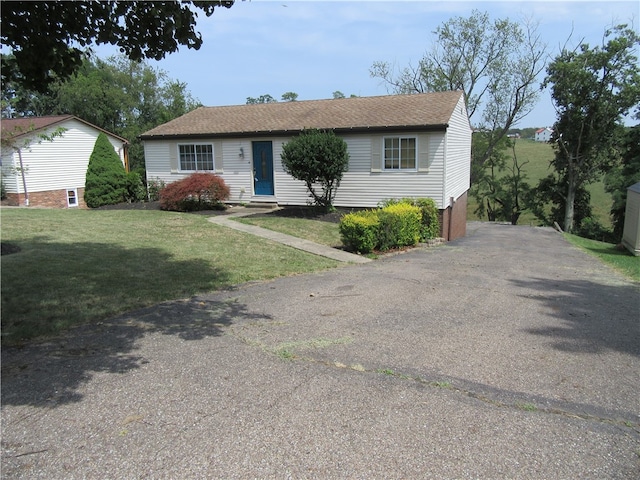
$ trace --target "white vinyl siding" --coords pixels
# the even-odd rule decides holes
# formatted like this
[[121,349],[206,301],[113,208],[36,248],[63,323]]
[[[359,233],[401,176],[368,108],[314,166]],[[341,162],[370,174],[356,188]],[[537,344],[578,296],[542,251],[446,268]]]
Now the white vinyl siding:
[[[51,134],[59,127],[66,129],[61,136],[57,136],[51,141],[40,141],[36,138],[29,147],[21,149],[22,155],[28,193],[55,190],[63,190],[77,188],[84,188],[89,159],[100,131],[84,123],[71,119],[47,130],[36,132]],[[2,169],[7,193],[24,193],[21,177],[12,170],[19,167],[18,153],[8,154],[3,151],[2,159],[3,163]],[[124,155],[122,141],[108,134],[107,137],[124,165]]]
[[418,144],[429,150],[422,152],[418,146],[419,156],[425,154],[425,159],[419,159],[419,164],[424,166],[424,171],[392,171],[388,172],[381,169],[383,136],[344,137],[347,144],[350,157],[349,171],[344,174],[334,202],[336,206],[345,207],[376,207],[382,201],[386,199],[408,197],[426,197],[433,198],[437,204],[441,204],[443,149],[444,134],[440,132],[420,134]]
[[[373,134],[342,135],[347,144],[350,159],[348,169],[344,174],[333,203],[338,207],[376,207],[385,199],[408,197],[431,197],[441,210],[450,206],[450,197],[457,199],[469,189],[471,140],[471,131],[462,95],[453,113],[446,131],[421,132],[401,131],[390,134],[379,133]],[[281,159],[282,147],[292,137],[277,137],[260,136],[237,139],[204,139],[195,143],[213,143],[216,173],[220,175],[231,190],[230,202],[250,202],[253,195],[252,141],[272,141],[274,172],[274,200],[281,205],[308,205],[310,199],[304,182],[292,178],[284,171]],[[160,179],[167,183],[186,177],[189,173],[180,171],[178,167],[178,143],[191,143],[157,139],[144,141],[148,179]],[[385,169],[385,139],[398,138],[398,168]],[[403,152],[411,162],[402,163]],[[402,139],[408,140],[403,151]],[[390,149],[396,148],[391,141]],[[410,148],[413,154],[406,154]]]
[[463,98],[461,97],[452,114],[446,136],[446,155],[447,161],[445,175],[443,181],[443,199],[447,207],[450,202],[450,198],[457,199],[469,189],[470,183],[471,139],[472,132],[467,115]]
[[[407,197],[429,197],[435,200],[439,208],[444,208],[443,191],[445,132],[431,132],[414,135],[404,134],[399,136],[417,138],[418,169],[409,171],[382,171],[382,148],[384,135],[372,135],[342,136],[347,144],[350,158],[348,171],[344,173],[334,204],[340,207],[375,207],[384,199]],[[265,140],[261,138],[213,141],[216,158],[219,151],[225,166],[224,172],[219,173],[231,190],[230,202],[250,202],[253,191],[252,158],[252,141]],[[145,145],[145,157],[148,179],[159,179],[169,183],[186,177],[190,174],[177,169],[177,142],[146,140]],[[271,137],[274,163],[274,197],[280,205],[307,205],[310,199],[304,182],[294,179],[284,172],[281,159],[282,147],[291,138]]]

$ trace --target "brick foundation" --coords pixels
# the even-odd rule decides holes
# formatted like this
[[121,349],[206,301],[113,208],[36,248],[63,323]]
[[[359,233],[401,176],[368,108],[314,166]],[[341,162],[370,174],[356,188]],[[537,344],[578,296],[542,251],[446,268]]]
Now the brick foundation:
[[[34,207],[59,208],[79,208],[86,209],[87,207],[84,201],[84,188],[77,188],[77,207],[69,207],[67,200],[67,189],[38,192],[29,192],[29,206]],[[24,194],[11,193],[7,193],[6,204],[12,206],[24,206]]]
[[449,241],[462,237],[466,235],[467,209],[467,194],[466,192],[456,200],[453,205],[443,210],[439,210],[439,219],[441,227],[440,236],[446,240]]

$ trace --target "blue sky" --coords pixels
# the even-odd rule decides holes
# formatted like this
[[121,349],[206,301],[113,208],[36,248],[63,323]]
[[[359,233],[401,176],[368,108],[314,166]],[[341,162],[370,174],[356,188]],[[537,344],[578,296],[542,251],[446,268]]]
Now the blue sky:
[[[246,98],[269,94],[279,100],[283,93],[291,91],[298,94],[298,100],[331,98],[334,91],[361,96],[385,95],[389,92],[379,79],[370,77],[369,70],[375,61],[387,61],[399,67],[415,64],[434,43],[433,30],[453,17],[470,15],[473,9],[488,12],[492,19],[505,18],[519,22],[527,18],[539,23],[538,28],[553,58],[570,36],[568,46],[575,46],[583,39],[593,45],[600,43],[605,29],[613,24],[630,23],[637,29],[640,21],[640,3],[636,1],[495,1],[349,1],[254,0],[237,3],[229,9],[219,8],[210,18],[200,15],[196,29],[201,32],[204,43],[199,51],[184,48],[151,65],[166,71],[171,78],[185,82],[191,94],[206,106],[245,104]],[[549,92],[544,90],[534,111],[521,122],[519,127],[539,127],[553,124],[555,116]],[[114,47],[100,47],[95,50],[100,57],[115,53]]]

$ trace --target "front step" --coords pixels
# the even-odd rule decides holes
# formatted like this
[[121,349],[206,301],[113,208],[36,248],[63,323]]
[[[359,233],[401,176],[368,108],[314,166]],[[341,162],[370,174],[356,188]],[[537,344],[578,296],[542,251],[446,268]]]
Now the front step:
[[278,206],[277,202],[266,202],[256,201],[252,201],[244,206],[247,208],[253,208],[272,209],[276,209],[279,207]]

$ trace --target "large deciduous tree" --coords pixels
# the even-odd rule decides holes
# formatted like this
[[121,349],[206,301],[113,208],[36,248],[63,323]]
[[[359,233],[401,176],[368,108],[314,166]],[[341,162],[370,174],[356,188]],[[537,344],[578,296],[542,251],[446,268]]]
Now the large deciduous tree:
[[552,137],[555,153],[552,163],[555,172],[545,180],[546,184],[562,186],[556,208],[564,212],[562,225],[565,231],[572,232],[576,226],[575,209],[577,195],[587,185],[596,180],[618,160],[623,118],[633,108],[640,109],[640,68],[634,52],[640,44],[640,37],[624,24],[607,30],[604,35],[602,45],[593,47],[583,42],[576,50],[563,49],[548,67],[545,85],[550,85],[557,116]]
[[474,149],[473,163],[483,166],[510,128],[530,112],[535,105],[539,91],[537,77],[544,69],[546,48],[537,33],[537,26],[529,20],[522,26],[507,19],[491,21],[488,14],[474,10],[469,18],[455,17],[446,22],[435,30],[436,38],[432,47],[419,62],[417,66],[408,66],[398,72],[387,62],[375,62],[370,70],[371,76],[381,78],[394,93],[402,94],[454,90],[460,90],[464,92],[469,114],[479,135],[483,136],[482,149]]
[[92,44],[110,44],[118,46],[121,52],[132,60],[154,59],[159,61],[168,53],[176,52],[181,45],[198,50],[202,44],[201,34],[194,29],[199,10],[207,16],[213,15],[215,7],[231,7],[235,1],[229,0],[209,1],[182,1],[154,2],[132,1],[73,1],[3,2],[0,14],[2,28],[0,34],[1,45],[11,49],[12,56],[2,56],[1,68],[2,82],[14,80],[33,90],[44,91],[56,79],[67,78],[80,68],[83,61],[83,51]]

